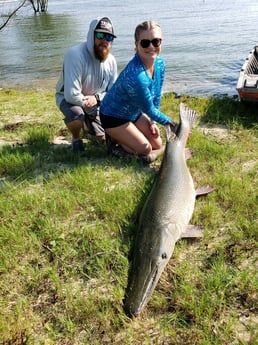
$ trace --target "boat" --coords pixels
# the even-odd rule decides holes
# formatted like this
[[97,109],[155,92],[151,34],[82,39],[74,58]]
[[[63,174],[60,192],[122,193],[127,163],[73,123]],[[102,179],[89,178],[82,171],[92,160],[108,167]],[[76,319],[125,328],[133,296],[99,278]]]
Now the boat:
[[236,88],[238,92],[241,101],[254,102],[258,102],[258,44],[249,52],[248,56],[242,66]]

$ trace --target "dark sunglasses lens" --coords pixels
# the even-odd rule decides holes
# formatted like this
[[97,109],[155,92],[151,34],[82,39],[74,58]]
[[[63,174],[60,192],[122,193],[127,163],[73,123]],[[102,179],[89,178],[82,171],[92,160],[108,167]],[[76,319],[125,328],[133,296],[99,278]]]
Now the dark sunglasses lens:
[[154,38],[151,42],[154,47],[159,47],[161,44],[161,39],[157,38],[155,40]]
[[163,41],[159,38],[156,38],[152,40],[145,39],[141,40],[140,43],[143,49],[144,48],[148,48],[151,43],[153,43],[151,44],[155,47],[159,47],[161,45],[161,41]]
[[106,41],[111,42],[114,40],[114,37],[111,35],[106,34],[105,37]]
[[149,47],[149,46],[151,42],[150,40],[144,39],[140,41],[140,43],[142,47],[143,48],[145,48]]

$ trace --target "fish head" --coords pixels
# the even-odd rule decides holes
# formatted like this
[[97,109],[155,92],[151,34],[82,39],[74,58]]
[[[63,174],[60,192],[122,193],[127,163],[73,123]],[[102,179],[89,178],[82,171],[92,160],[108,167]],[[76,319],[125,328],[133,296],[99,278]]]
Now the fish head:
[[[152,238],[149,238],[150,242],[146,241],[141,247],[137,246],[134,255],[129,271],[129,275],[127,288],[124,301],[124,309],[127,315],[131,317],[138,315],[148,302],[158,282],[160,277],[166,266],[174,250],[175,244],[180,235],[172,233],[174,232],[170,225],[160,230],[156,229]],[[178,229],[175,230],[178,234]]]
[[141,311],[145,306],[148,302],[150,298],[169,259],[169,258],[166,252],[163,252],[155,258],[146,259],[145,264],[141,263],[141,272],[134,276],[134,278],[128,286],[124,302],[124,309],[127,315],[130,317],[138,316]]

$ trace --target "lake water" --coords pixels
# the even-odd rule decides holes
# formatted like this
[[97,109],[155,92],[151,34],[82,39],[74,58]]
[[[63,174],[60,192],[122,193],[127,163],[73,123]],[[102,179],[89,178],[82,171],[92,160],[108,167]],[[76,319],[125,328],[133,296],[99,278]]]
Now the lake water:
[[[162,1],[152,0],[128,0],[123,4],[118,0],[100,0],[96,1],[88,0],[49,0],[48,14],[35,15],[30,7],[23,8],[0,33],[0,87],[30,86],[53,87],[61,69],[63,56],[68,47],[79,43],[85,40],[90,20],[98,16],[110,15],[115,28],[115,32],[118,37],[114,42],[112,51],[116,58],[120,70],[130,60],[134,53],[134,44],[133,35],[136,25],[145,20],[151,19],[160,23],[163,33],[162,55],[166,58],[167,70],[164,91],[169,91],[181,94],[202,95],[227,94],[231,96],[236,94],[236,84],[240,69],[248,53],[258,41],[257,29],[258,11],[258,0],[166,0]],[[17,5],[18,1],[8,1],[0,0],[0,14]]]

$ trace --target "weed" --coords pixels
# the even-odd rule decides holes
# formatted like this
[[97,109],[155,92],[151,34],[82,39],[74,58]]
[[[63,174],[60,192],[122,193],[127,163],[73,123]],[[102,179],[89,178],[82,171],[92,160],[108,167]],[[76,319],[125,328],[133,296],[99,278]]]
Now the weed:
[[[0,338],[0,344],[124,344],[210,345],[255,344],[257,337],[257,147],[257,106],[244,104],[233,98],[199,98],[169,94],[163,96],[161,109],[178,122],[179,103],[183,101],[200,114],[187,144],[195,151],[188,163],[196,186],[211,184],[216,190],[207,197],[197,201],[192,223],[201,223],[205,228],[203,241],[195,243],[182,241],[177,244],[173,256],[168,264],[148,305],[138,318],[129,320],[124,313],[122,303],[127,282],[128,262],[140,211],[149,192],[159,167],[160,161],[146,168],[137,162],[119,160],[107,156],[106,145],[84,139],[86,146],[86,157],[75,157],[69,147],[69,135],[63,123],[62,116],[55,105],[53,93],[49,91],[25,90],[0,90],[1,112],[0,138],[4,143],[0,151]],[[67,137],[66,144],[55,144],[55,136]]]

